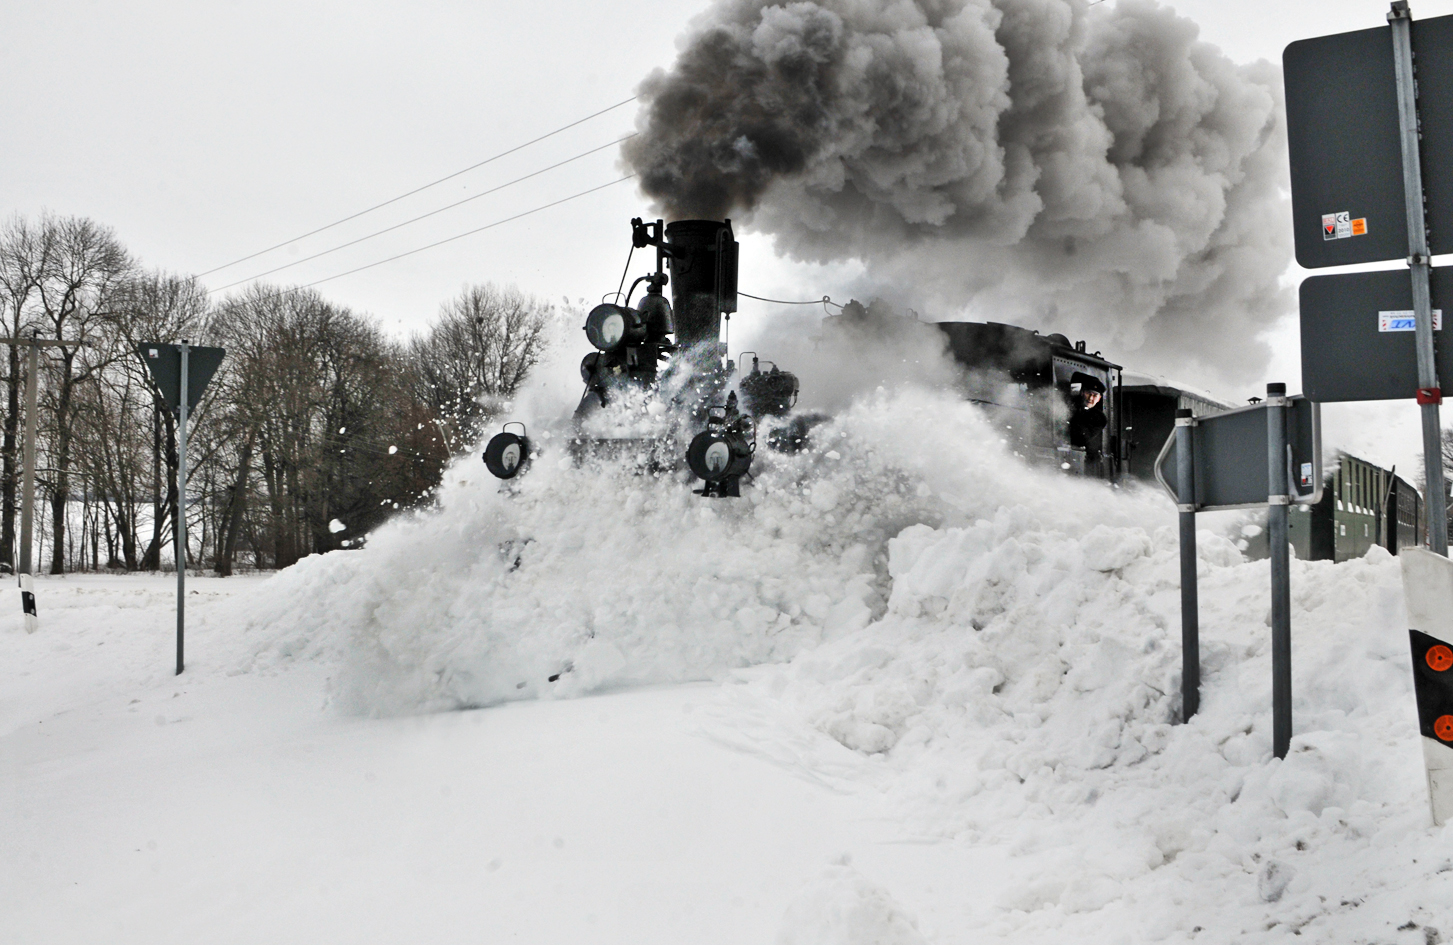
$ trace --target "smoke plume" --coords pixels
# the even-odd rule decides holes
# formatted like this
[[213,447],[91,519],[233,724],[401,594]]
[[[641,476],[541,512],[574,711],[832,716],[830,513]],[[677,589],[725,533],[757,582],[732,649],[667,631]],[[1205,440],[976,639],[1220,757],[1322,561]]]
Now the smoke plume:
[[720,0],[695,23],[672,69],[650,75],[641,86],[640,134],[625,145],[624,158],[659,211],[670,218],[736,218],[774,238],[777,251],[802,261],[862,260],[873,283],[933,317],[1006,321],[1085,338],[1112,357],[1135,353],[1163,367],[1226,380],[1249,379],[1265,367],[1270,352],[1257,335],[1290,309],[1290,292],[1278,283],[1290,260],[1280,76],[1269,62],[1238,66],[1198,37],[1195,24],[1150,0],[1124,0],[1090,8],[1084,0],[811,0],[774,5],[757,0]]

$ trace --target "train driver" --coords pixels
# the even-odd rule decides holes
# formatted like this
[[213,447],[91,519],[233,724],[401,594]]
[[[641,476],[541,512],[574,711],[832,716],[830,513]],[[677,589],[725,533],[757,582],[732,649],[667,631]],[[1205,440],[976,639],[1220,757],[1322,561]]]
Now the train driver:
[[1102,402],[1106,389],[1104,383],[1095,376],[1082,372],[1075,372],[1070,379],[1070,399],[1069,438],[1071,446],[1085,448],[1087,464],[1098,463],[1101,457],[1102,433],[1107,424],[1107,419]]

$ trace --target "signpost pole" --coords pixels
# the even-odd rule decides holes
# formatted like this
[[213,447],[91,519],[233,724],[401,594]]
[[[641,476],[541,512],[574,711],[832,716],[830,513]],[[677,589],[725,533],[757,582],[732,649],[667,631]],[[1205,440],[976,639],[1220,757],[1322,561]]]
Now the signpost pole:
[[1182,721],[1188,721],[1199,709],[1199,675],[1198,600],[1193,446],[1192,441],[1194,421],[1191,409],[1177,409],[1175,431],[1177,454],[1177,495],[1178,499],[1182,633],[1182,690],[1183,702]]
[[1268,466],[1268,529],[1271,581],[1271,609],[1273,700],[1273,748],[1276,758],[1286,758],[1292,733],[1290,602],[1288,522],[1290,504],[1287,438],[1286,384],[1273,383],[1268,385],[1266,402]]
[[1433,551],[1446,557],[1448,550],[1446,495],[1443,472],[1440,415],[1441,392],[1436,368],[1429,275],[1430,261],[1420,154],[1421,131],[1417,105],[1417,84],[1411,38],[1411,17],[1408,0],[1395,0],[1388,15],[1394,52],[1409,253],[1408,262],[1410,270],[1415,321],[1415,339],[1419,389],[1416,396],[1421,409],[1426,482],[1429,544]]
[[180,355],[180,389],[178,401],[178,503],[176,516],[175,545],[178,602],[177,611],[176,674],[181,675],[184,667],[185,581],[187,558],[186,502],[187,496],[187,444],[189,345],[185,339],[179,343]]

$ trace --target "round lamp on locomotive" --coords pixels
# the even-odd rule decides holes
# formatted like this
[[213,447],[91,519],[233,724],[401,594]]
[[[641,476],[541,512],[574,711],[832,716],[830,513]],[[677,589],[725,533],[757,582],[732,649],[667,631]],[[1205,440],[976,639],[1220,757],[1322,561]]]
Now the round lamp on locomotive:
[[[511,479],[520,473],[528,463],[530,456],[530,449],[525,427],[522,423],[513,422],[505,425],[506,429],[492,437],[486,447],[483,457],[484,463],[491,474],[501,479]],[[519,435],[508,431],[507,427],[517,425],[521,428]]]
[[705,483],[699,494],[709,497],[740,497],[740,479],[750,468],[755,448],[750,417],[737,414],[734,394],[725,406],[709,407],[707,428],[694,437],[687,450],[687,460],[690,470]]
[[639,344],[647,337],[647,320],[640,311],[615,304],[603,303],[598,305],[589,313],[584,329],[591,344],[600,351],[609,352],[626,345]]

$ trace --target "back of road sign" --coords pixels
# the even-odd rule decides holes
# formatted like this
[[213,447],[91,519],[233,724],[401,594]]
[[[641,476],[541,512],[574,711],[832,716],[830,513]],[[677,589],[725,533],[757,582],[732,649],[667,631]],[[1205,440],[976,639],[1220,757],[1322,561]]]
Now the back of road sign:
[[[1262,404],[1198,417],[1192,430],[1196,511],[1208,511],[1266,506],[1269,493],[1266,404]],[[1319,406],[1304,395],[1287,398],[1286,432],[1289,449],[1287,482],[1283,487],[1296,503],[1314,504],[1320,500],[1323,489]],[[1179,502],[1173,485],[1177,460],[1176,438],[1173,432],[1156,461],[1156,477],[1172,498]]]
[[[1303,390],[1307,398],[1323,403],[1370,400],[1412,399],[1419,387],[1413,325],[1411,283],[1406,269],[1311,276],[1300,286],[1300,308]],[[1430,284],[1436,342],[1446,337],[1440,329],[1444,312],[1453,316],[1453,268],[1439,267],[1431,269]],[[1435,350],[1441,389],[1453,392],[1453,344],[1436,343]]]
[[[1285,48],[1283,60],[1296,259],[1303,267],[1312,268],[1405,258],[1409,256],[1395,72],[1390,27],[1383,27],[1296,41]],[[1453,15],[1412,21],[1411,34],[1416,61],[1422,131],[1423,181],[1432,254],[1453,253],[1453,175],[1439,173],[1443,156],[1453,153]]]
[[[137,352],[144,362],[170,408],[177,411],[180,400],[180,376],[181,354],[179,345],[153,342],[144,342],[137,345]],[[224,357],[225,349],[188,345],[188,411],[193,410],[199,402],[202,394]]]

